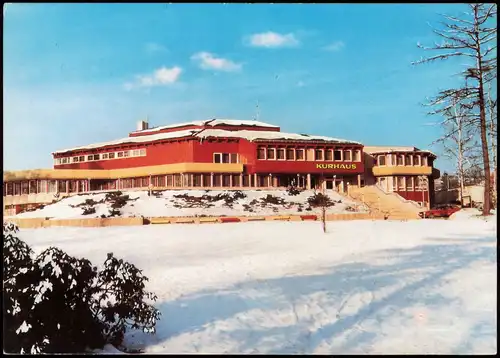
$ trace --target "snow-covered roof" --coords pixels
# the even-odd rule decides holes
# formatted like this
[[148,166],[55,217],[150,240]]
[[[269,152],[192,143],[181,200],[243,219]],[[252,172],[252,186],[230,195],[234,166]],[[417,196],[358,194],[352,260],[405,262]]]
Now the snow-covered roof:
[[345,143],[362,144],[358,142],[348,140],[329,137],[308,135],[300,134],[271,131],[252,131],[248,130],[232,131],[213,129],[208,129],[201,131],[194,136],[201,138],[212,137],[220,137],[243,138],[250,141],[259,140],[288,140],[319,141],[324,141],[340,143]]
[[245,120],[223,119],[213,119],[209,120],[195,121],[190,122],[178,123],[169,125],[161,126],[149,129],[136,131],[131,133],[136,133],[138,132],[143,133],[147,133],[159,131],[166,129],[181,127],[186,126],[215,126],[220,125],[243,126],[256,126],[272,128],[278,128],[278,126],[254,120]]
[[320,141],[340,143],[362,144],[358,142],[335,138],[322,136],[311,136],[302,134],[286,133],[274,131],[257,131],[245,130],[233,131],[214,129],[193,129],[161,133],[145,136],[128,137],[112,141],[99,143],[78,147],[56,151],[52,154],[58,154],[72,151],[88,149],[94,149],[106,146],[130,143],[140,143],[149,142],[166,139],[189,137],[204,138],[211,137],[242,138],[250,141],[259,140],[292,140],[315,141]]
[[416,147],[410,146],[402,147],[404,146],[389,147],[391,146],[365,146],[364,149],[365,152],[371,154],[395,153],[400,152],[419,152],[428,153],[434,156],[436,156],[434,153],[428,150],[422,150]]
[[52,154],[62,153],[79,150],[88,149],[94,149],[106,146],[121,144],[132,143],[152,142],[153,141],[165,139],[178,138],[189,137],[200,130],[182,130],[184,131],[179,131],[163,133],[145,136],[129,137],[124,138],[107,142],[103,142],[94,144],[56,151]]

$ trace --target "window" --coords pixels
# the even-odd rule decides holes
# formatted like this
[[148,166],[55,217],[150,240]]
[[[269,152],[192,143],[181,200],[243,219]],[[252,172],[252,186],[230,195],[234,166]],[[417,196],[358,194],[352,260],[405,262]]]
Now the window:
[[79,156],[79,162],[84,162],[85,160],[85,156]]
[[222,156],[222,163],[229,163],[230,161],[230,157],[228,153],[223,153]]
[[217,187],[221,187],[222,185],[222,175],[220,174],[214,174],[214,186]]
[[108,154],[108,158],[110,159],[114,159],[115,157],[115,153],[113,152],[109,153]]
[[320,149],[316,149],[315,152],[315,160],[323,160],[323,150]]
[[118,158],[123,158],[124,157],[124,153],[122,152],[118,152],[117,155]]
[[202,175],[200,174],[193,174],[193,186],[196,187],[201,187],[202,185]]
[[404,165],[404,156],[400,155],[398,155],[397,158],[397,165]]
[[103,153],[102,155],[102,159],[108,159],[109,157],[109,153]]
[[131,151],[132,153],[132,155],[130,155],[135,157],[140,155],[140,150],[139,150],[136,149]]
[[286,152],[287,153],[286,155],[286,159],[289,160],[294,160],[295,158],[295,150],[292,148],[288,148]]
[[405,191],[405,186],[404,177],[397,177],[398,189],[400,191]]
[[334,150],[334,160],[337,161],[341,161],[342,159],[342,151],[340,150]]
[[405,163],[406,161],[406,165],[410,166],[413,165],[412,157],[411,155],[407,155],[406,158]]
[[94,160],[99,160],[100,158],[100,154],[96,154],[92,157],[94,157]]
[[356,162],[360,162],[361,160],[361,151],[359,150],[355,150],[354,152],[353,161]]
[[267,159],[269,160],[273,160],[277,159],[275,157],[275,149],[273,148],[267,148]]
[[73,157],[72,160],[73,163],[79,162],[79,157],[77,156],[75,157]]
[[352,157],[351,159],[351,150],[344,150],[344,160],[347,161],[351,161]]
[[29,191],[29,183],[30,182],[25,181],[21,182],[21,194],[24,195],[28,195]]
[[423,164],[421,165],[425,166],[428,166],[428,160],[427,156],[423,156],[422,159]]
[[259,147],[258,150],[257,155],[257,159],[264,160],[265,158],[266,151],[264,147]]
[[37,192],[37,181],[30,181],[29,184],[29,193],[32,194],[36,194]]
[[88,155],[87,158],[88,161],[92,161],[94,157],[93,155]]
[[414,165],[420,166],[421,164],[421,159],[420,155],[415,155],[414,158]]
[[230,156],[230,163],[238,163],[238,154],[236,153],[231,153]]
[[326,149],[325,152],[325,160],[328,161],[332,161],[333,159],[333,151],[330,149]]
[[296,159],[299,160],[304,160],[304,149],[297,149],[296,152]]
[[413,185],[414,177],[406,177],[406,190],[409,191],[413,191]]
[[384,155],[379,155],[377,158],[378,164],[377,162],[378,166],[385,166],[386,164],[386,156]]
[[241,186],[240,179],[240,175],[238,174],[233,174],[232,177],[232,186],[235,187],[239,187]]
[[140,155],[142,156],[146,156],[146,149],[140,149]]
[[277,151],[277,156],[278,160],[285,160],[285,149],[283,148],[278,148]]
[[214,163],[222,163],[222,154],[220,153],[214,153]]
[[124,151],[123,153],[123,157],[129,157],[130,153],[130,151]]
[[206,187],[210,187],[211,185],[211,175],[209,174],[204,174],[203,177],[203,186]]

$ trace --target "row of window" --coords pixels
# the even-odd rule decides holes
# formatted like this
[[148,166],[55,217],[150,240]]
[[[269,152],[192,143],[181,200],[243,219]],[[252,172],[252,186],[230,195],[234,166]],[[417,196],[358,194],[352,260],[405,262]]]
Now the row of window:
[[57,158],[55,160],[55,164],[58,165],[65,164],[86,162],[102,160],[123,159],[121,158],[133,157],[146,156],[146,149],[142,149],[128,150],[125,151],[111,152],[99,154],[86,155],[69,157]]
[[[150,185],[150,177],[140,177],[138,178],[127,178],[116,180],[92,180],[89,185],[88,180],[34,180],[5,183],[3,187],[3,196],[14,196],[34,194],[51,193],[71,193],[92,191],[122,189],[143,188],[148,188]],[[285,187],[289,185],[291,176],[285,177],[274,177],[272,180],[269,175],[261,174],[255,175],[225,174],[213,174],[213,187],[260,187],[277,186]],[[155,187],[208,187],[212,186],[212,177],[210,173],[204,174],[191,174],[187,175],[175,174],[151,176],[151,184]],[[305,178],[300,178],[299,185],[305,186]]]
[[307,150],[303,148],[282,148],[258,147],[257,159],[262,160],[290,160],[297,161],[295,160],[318,161],[353,161],[357,162],[361,161],[361,150],[322,149]]
[[427,191],[427,182],[423,181],[417,177],[413,176],[398,176],[392,178],[392,184],[389,183],[388,177],[377,177],[377,183],[384,191],[389,191],[389,188],[392,188],[392,191],[423,191],[421,190]]
[[238,154],[234,153],[214,153],[213,156],[213,162],[216,163],[237,163],[239,162],[239,158]]
[[428,157],[420,155],[404,155],[388,154],[386,155],[381,155],[377,156],[377,165],[380,166],[392,165],[407,166],[428,166]]
[[9,195],[24,195],[44,193],[69,192],[77,192],[86,191],[86,180],[32,180],[30,181],[25,181],[8,183],[4,183],[3,188],[4,196]]

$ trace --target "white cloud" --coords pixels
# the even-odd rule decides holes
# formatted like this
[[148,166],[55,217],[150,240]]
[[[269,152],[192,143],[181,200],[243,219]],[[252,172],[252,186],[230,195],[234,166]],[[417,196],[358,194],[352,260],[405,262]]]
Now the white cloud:
[[150,53],[165,52],[167,51],[167,48],[164,46],[160,44],[152,42],[148,43],[145,46],[146,51]]
[[124,88],[127,90],[130,90],[136,87],[148,87],[169,85],[175,83],[179,78],[182,72],[181,68],[177,66],[171,67],[173,68],[162,67],[158,69],[149,75],[140,75],[136,76],[137,80],[134,84],[129,82],[124,84]]
[[269,31],[264,33],[254,34],[249,37],[249,42],[251,46],[258,47],[272,48],[285,47],[291,47],[298,46],[300,43],[295,37],[293,33],[285,34],[281,34]]
[[333,52],[342,50],[345,46],[345,44],[341,41],[336,41],[326,46],[323,49],[327,51],[331,51]]
[[213,54],[208,52],[199,52],[190,57],[191,59],[197,61],[202,69],[209,70],[215,70],[231,72],[232,71],[237,71],[241,69],[242,65],[234,62],[225,58],[217,57]]

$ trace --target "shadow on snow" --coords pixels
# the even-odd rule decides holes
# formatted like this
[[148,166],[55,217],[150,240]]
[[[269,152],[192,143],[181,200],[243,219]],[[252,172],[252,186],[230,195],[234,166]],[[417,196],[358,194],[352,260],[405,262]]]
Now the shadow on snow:
[[[338,353],[349,352],[371,343],[378,337],[375,333],[359,330],[359,326],[367,321],[378,324],[398,315],[404,315],[404,310],[416,306],[425,306],[434,308],[445,307],[459,298],[446,297],[433,291],[442,285],[444,277],[479,260],[496,261],[496,249],[494,245],[482,246],[496,242],[496,238],[427,238],[433,243],[402,249],[376,250],[375,255],[380,259],[385,259],[384,264],[376,265],[360,262],[341,264],[328,268],[321,274],[277,278],[242,282],[227,289],[201,291],[175,300],[161,303],[162,320],[158,324],[158,334],[153,337],[144,337],[146,345],[161,344],[168,350],[168,339],[186,333],[194,333],[206,330],[217,321],[237,320],[236,329],[218,329],[216,340],[223,343],[225,339],[238,343],[237,347],[229,348],[229,352],[290,353],[312,353],[324,343],[337,341]],[[288,312],[293,321],[288,324],[269,328],[257,321],[249,322],[243,315],[253,310],[262,310],[261,317],[266,317],[266,311],[279,312]],[[318,329],[312,330],[309,310],[304,314],[299,314],[300,308],[309,305],[308,298],[319,293],[323,298],[322,305],[311,308],[316,310],[316,318],[325,320]],[[361,296],[361,306],[352,313],[344,313],[344,306],[354,295]],[[467,344],[456,348],[461,351],[471,349]],[[490,329],[491,334],[496,337],[496,329]],[[389,294],[377,294],[383,289]],[[192,351],[198,351],[194,345]]]

